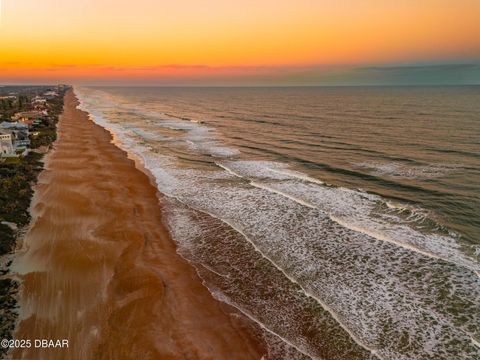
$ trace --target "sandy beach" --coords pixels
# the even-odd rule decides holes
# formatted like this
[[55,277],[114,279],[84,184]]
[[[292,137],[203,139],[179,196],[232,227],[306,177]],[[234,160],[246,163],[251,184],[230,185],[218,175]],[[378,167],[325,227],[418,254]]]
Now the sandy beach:
[[33,223],[12,267],[22,282],[19,299],[20,313],[15,339],[68,339],[69,348],[42,348],[17,349],[12,353],[15,359],[259,359],[266,353],[264,346],[257,338],[252,324],[233,309],[215,300],[202,284],[193,267],[177,254],[175,245],[164,226],[157,191],[146,174],[136,168],[134,161],[128,158],[126,153],[113,144],[111,134],[90,120],[87,113],[76,109],[78,102],[73,92],[69,91],[65,98],[65,110],[58,124],[58,138],[53,152],[48,155],[44,170],[40,175],[32,205]]

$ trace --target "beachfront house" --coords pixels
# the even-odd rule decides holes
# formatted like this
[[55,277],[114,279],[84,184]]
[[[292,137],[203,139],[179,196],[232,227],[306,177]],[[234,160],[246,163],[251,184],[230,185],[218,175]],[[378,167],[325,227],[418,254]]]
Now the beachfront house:
[[4,132],[0,132],[0,156],[3,157],[15,156],[15,151],[13,143],[12,135],[13,134]]
[[42,111],[32,111],[20,112],[13,115],[11,119],[15,122],[19,121],[23,119],[31,120],[42,119],[48,116],[48,112],[46,110]]
[[32,105],[38,104],[43,105],[45,105],[47,103],[47,99],[43,97],[37,96],[32,99]]
[[47,91],[42,95],[47,99],[52,100],[54,98],[59,96],[59,94],[57,92],[53,91]]
[[43,111],[47,109],[47,99],[43,97],[37,96],[33,98],[31,103],[34,111]]
[[27,112],[19,112],[12,116],[12,121],[13,119],[14,123],[18,123],[23,124],[27,126],[31,129],[34,126],[38,126],[42,124],[42,119],[46,119],[48,115],[48,111],[29,111]]
[[14,140],[17,139],[28,140],[29,130],[28,131],[28,126],[29,125],[18,122],[7,122],[3,121],[5,122],[0,123],[0,131],[14,134]]
[[[5,153],[1,156],[5,156],[26,155],[28,152],[28,147],[30,144],[29,136],[28,125],[16,122],[15,123],[7,122],[2,122],[0,125],[0,133],[9,136],[5,136]],[[7,151],[9,148],[8,143],[8,139],[13,147],[13,155],[11,151]]]

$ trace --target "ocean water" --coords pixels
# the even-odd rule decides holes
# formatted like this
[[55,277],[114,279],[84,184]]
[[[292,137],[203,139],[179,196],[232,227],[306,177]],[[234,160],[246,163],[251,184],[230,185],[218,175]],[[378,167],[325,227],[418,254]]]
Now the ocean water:
[[272,359],[480,359],[480,113],[480,87],[387,88],[76,88],[76,93],[93,120],[113,133],[122,148],[141,160],[154,177],[161,193],[166,222],[178,247],[178,252],[192,263],[215,297],[234,306],[261,326]]

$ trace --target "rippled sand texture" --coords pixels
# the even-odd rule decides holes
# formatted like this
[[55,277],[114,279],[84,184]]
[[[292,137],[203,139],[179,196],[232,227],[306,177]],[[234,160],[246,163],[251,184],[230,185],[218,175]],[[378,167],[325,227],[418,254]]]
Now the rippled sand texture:
[[69,339],[69,349],[32,349],[16,350],[13,354],[14,358],[57,359],[125,358],[154,359],[260,359],[265,351],[254,335],[250,324],[242,317],[229,314],[234,311],[213,299],[190,265],[176,254],[176,249],[161,221],[161,213],[155,189],[145,174],[135,168],[134,162],[126,157],[125,153],[111,143],[111,134],[89,120],[86,113],[76,109],[77,101],[72,91],[66,94],[65,112],[59,123],[59,139],[46,164],[46,170],[41,174],[33,204],[34,222],[14,267],[23,281],[23,290],[19,300],[21,313],[16,335],[16,339]]

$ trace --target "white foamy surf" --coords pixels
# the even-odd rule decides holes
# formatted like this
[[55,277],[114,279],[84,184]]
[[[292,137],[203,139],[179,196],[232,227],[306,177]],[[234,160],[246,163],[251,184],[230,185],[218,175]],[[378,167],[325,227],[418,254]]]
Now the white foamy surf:
[[[213,280],[206,282],[217,295],[238,308],[270,332],[305,355],[315,358],[324,351],[303,337],[301,326],[289,318],[279,319],[265,314],[269,308],[278,314],[286,311],[282,296],[298,304],[297,313],[312,311],[319,318],[308,321],[328,322],[338,333],[338,338],[349,337],[360,358],[403,359],[422,359],[425,354],[442,359],[451,354],[467,359],[474,359],[480,352],[471,340],[478,336],[476,326],[480,299],[479,269],[478,260],[459,246],[455,233],[442,233],[423,226],[423,220],[389,211],[392,202],[381,197],[356,190],[325,185],[322,181],[292,169],[283,162],[238,159],[240,151],[223,143],[218,132],[201,124],[169,117],[153,111],[138,113],[138,118],[122,112],[129,108],[127,100],[123,99],[123,108],[114,107],[115,100],[93,90],[80,90],[81,102],[96,122],[113,133],[122,148],[143,160],[145,166],[155,177],[159,190],[187,208],[219,220],[228,226],[217,224],[215,229],[231,230],[251,244],[254,252],[243,247],[239,253],[223,252],[216,263],[210,264],[215,244],[206,244],[204,239],[223,234],[211,233],[210,226],[196,228],[193,214],[187,230],[178,231],[183,226],[175,216],[177,204],[171,203],[169,223],[182,253],[200,263],[214,276],[224,278],[213,285]],[[263,276],[257,273],[238,274],[235,266],[230,266],[240,255],[255,258],[255,250],[267,261],[259,271],[264,272],[283,285],[281,296],[272,288],[270,298],[260,303],[253,287],[239,291],[237,282],[249,282],[250,278]],[[402,336],[409,338],[408,348],[395,340]],[[315,322],[311,327],[320,333],[322,327]],[[355,343],[368,351],[368,355],[355,348]],[[209,159],[219,156],[227,159],[221,161]],[[455,311],[450,311],[447,305],[455,306]]]

